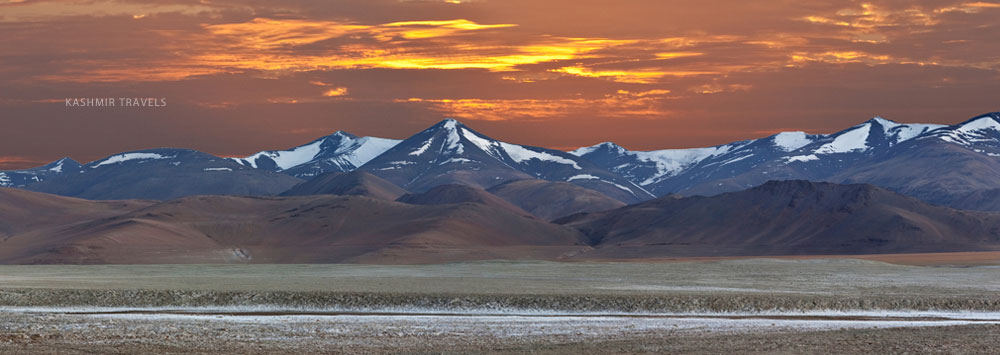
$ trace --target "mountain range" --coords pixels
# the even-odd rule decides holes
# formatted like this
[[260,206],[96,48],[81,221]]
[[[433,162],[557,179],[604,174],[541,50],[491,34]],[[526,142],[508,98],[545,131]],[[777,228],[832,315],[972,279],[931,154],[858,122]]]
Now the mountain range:
[[512,180],[535,179],[566,182],[598,191],[616,199],[629,203],[643,201],[656,197],[617,174],[607,171],[580,157],[561,151],[537,147],[525,146],[498,141],[475,131],[455,120],[449,118],[401,142],[359,168],[372,173],[411,191],[425,191],[438,185],[455,183],[486,188]]
[[[877,117],[833,134],[810,134],[802,132],[782,132],[767,137],[704,148],[631,151],[609,141],[568,152],[499,141],[474,130],[456,120],[446,119],[404,140],[357,136],[340,131],[292,149],[264,151],[242,158],[222,158],[205,153],[183,149],[154,149],[121,153],[83,165],[65,158],[38,168],[0,172],[0,185],[87,199],[148,199],[163,200],[194,195],[261,195],[333,193],[342,189],[343,177],[333,182],[328,174],[363,171],[399,188],[392,193],[421,193],[444,184],[463,184],[491,191],[498,186],[522,180],[558,182],[585,188],[629,205],[672,194],[709,196],[751,188],[772,180],[802,180],[844,183],[868,183],[939,205],[974,210],[1000,210],[994,198],[1000,186],[1000,114],[991,112],[954,125],[903,124]],[[545,218],[561,217],[560,213],[545,213]],[[320,177],[310,185],[298,185]]]
[[161,148],[121,153],[80,166],[63,164],[64,169],[58,173],[50,169],[40,173],[40,181],[21,186],[28,190],[66,196],[100,200],[131,199],[144,199],[165,200],[194,195],[244,195],[251,196],[279,194],[304,181],[296,177],[241,165],[230,160],[192,150]]
[[868,183],[922,199],[931,203],[968,209],[997,210],[989,201],[976,202],[975,195],[1000,187],[1000,149],[1000,113],[990,113],[951,126],[924,124],[902,124],[880,118],[876,118],[833,134],[813,135],[800,132],[784,132],[760,139],[737,142],[714,147],[652,151],[631,151],[609,142],[579,149],[571,152],[604,168],[622,175],[658,196],[672,194],[708,196],[751,188],[770,180],[792,180],[796,179],[845,183]]

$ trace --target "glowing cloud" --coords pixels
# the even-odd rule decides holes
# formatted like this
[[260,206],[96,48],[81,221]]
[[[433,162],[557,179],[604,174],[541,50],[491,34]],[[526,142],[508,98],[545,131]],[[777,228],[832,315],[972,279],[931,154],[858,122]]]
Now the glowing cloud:
[[538,120],[582,114],[600,114],[609,117],[639,119],[651,119],[667,117],[671,112],[662,107],[661,100],[671,92],[667,90],[652,90],[634,93],[624,90],[599,98],[541,99],[432,99],[412,98],[396,101],[402,103],[416,103],[428,105],[444,115],[473,120],[501,121],[514,120]]
[[345,87],[339,87],[335,88],[324,91],[323,96],[330,97],[335,97],[344,96],[348,95],[348,89]]
[[[451,37],[475,35],[471,32],[489,29],[501,29],[516,26],[511,24],[484,25],[465,20],[396,22],[372,26],[326,21],[282,20],[257,18],[249,22],[206,26],[212,41],[222,40],[226,45],[219,50],[192,57],[192,63],[203,66],[243,69],[274,70],[315,70],[345,68],[440,69],[487,69],[493,71],[514,71],[516,66],[585,57],[587,53],[632,41],[585,38],[568,38],[544,36],[520,45],[498,44],[470,44],[468,39],[447,40]],[[312,50],[304,54],[293,51],[295,46],[308,45],[331,39],[347,39],[349,43],[327,50]],[[375,38],[376,44],[349,40],[364,37]]]

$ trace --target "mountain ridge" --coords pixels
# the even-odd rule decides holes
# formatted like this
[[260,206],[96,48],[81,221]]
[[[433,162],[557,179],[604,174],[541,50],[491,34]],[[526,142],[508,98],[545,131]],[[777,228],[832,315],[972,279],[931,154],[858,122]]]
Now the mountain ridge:
[[[792,131],[710,147],[633,152],[610,141],[568,152],[503,142],[484,135],[453,119],[446,119],[404,140],[355,136],[341,130],[292,149],[264,151],[245,158],[224,158],[235,166],[205,166],[206,171],[184,171],[184,167],[158,170],[161,174],[185,176],[191,184],[201,179],[215,187],[189,191],[196,194],[276,194],[284,191],[259,186],[251,181],[270,181],[282,187],[301,181],[284,179],[266,173],[311,178],[325,173],[363,170],[417,193],[441,184],[458,183],[486,189],[507,181],[531,179],[565,182],[597,191],[628,204],[670,194],[709,195],[752,188],[771,180],[806,180],[850,183],[868,182],[933,203],[971,209],[996,210],[996,204],[966,196],[1000,188],[1000,183],[990,177],[1000,170],[1000,113],[991,112],[951,125],[899,123],[878,116],[835,133],[819,134]],[[116,166],[114,160],[130,161],[137,170],[121,174],[142,175],[144,166],[133,163],[156,159],[142,159],[143,154],[157,154],[155,149],[118,153],[83,165],[65,157],[40,167],[0,172],[0,185],[88,198],[172,198],[189,192],[152,194],[135,187],[133,193],[87,192],[80,186],[56,186],[61,182],[68,185],[101,185],[101,180],[91,178],[94,166],[103,169]],[[149,175],[147,190],[170,190],[169,181]],[[234,172],[234,186],[227,186],[212,175],[224,171]],[[199,152],[201,162],[223,159]]]
[[345,131],[337,131],[330,135],[319,138],[309,143],[284,150],[272,150],[262,151],[243,158],[229,158],[240,164],[262,169],[285,173],[300,178],[310,178],[326,172],[350,172],[379,155],[400,142],[399,140],[374,137],[358,137]]
[[597,167],[592,163],[566,152],[538,147],[517,145],[496,140],[475,131],[454,119],[446,119],[408,138],[360,168],[370,172],[411,191],[421,192],[438,185],[456,183],[468,185],[485,189],[505,181],[533,178],[554,181],[564,181],[599,191],[617,199],[628,202],[636,202],[652,198],[651,194],[618,175]]
[[554,222],[581,230],[596,248],[595,254],[638,257],[763,255],[856,254],[932,252],[1000,249],[1000,213],[971,212],[933,205],[868,184],[847,185],[799,180],[769,181],[755,188],[708,197],[696,196],[681,198],[665,197],[608,211],[574,215]]
[[[931,203],[983,210],[996,210],[994,204],[982,203],[975,205],[963,196],[973,192],[962,185],[985,190],[1000,188],[1000,182],[987,177],[1000,169],[1000,113],[993,112],[981,115],[954,125],[918,124],[903,124],[877,117],[832,134],[811,135],[799,132],[785,132],[762,138],[712,147],[654,151],[631,151],[608,142],[572,151],[606,169],[618,172],[659,196],[675,193],[686,195],[712,195],[751,188],[770,180],[804,180],[850,183],[866,182],[922,198]],[[950,175],[949,171],[961,171],[949,178],[952,182],[934,184],[935,172],[942,176]]]
[[208,194],[229,195],[276,195],[302,181],[295,177],[247,167],[228,160],[195,150],[172,148],[159,148],[118,153],[83,165],[77,173],[59,174],[40,182],[22,187],[28,190],[97,200],[142,199],[164,200],[192,195]]

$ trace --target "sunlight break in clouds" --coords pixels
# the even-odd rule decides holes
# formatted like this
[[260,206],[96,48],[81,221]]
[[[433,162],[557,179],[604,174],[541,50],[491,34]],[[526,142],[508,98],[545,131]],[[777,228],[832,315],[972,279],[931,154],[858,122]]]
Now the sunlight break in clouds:
[[397,102],[430,104],[434,109],[447,115],[461,118],[494,121],[523,120],[538,120],[559,117],[569,113],[576,113],[580,114],[597,112],[601,114],[619,118],[647,118],[651,116],[662,117],[670,113],[661,107],[661,100],[667,97],[669,90],[652,90],[641,92],[630,92],[626,90],[619,90],[615,93],[606,95],[602,98],[588,99],[459,99],[431,99],[411,98]]
[[[443,21],[408,21],[369,26],[327,21],[258,19],[245,23],[206,26],[213,40],[222,39],[225,44],[223,50],[203,54],[191,59],[195,63],[213,67],[270,70],[307,70],[349,68],[437,69],[487,69],[493,71],[513,71],[520,65],[584,57],[590,52],[630,42],[588,38],[565,38],[545,36],[520,45],[492,44],[485,37],[476,37],[474,32],[512,27],[517,26],[512,24],[482,25],[463,19]],[[334,48],[310,50],[298,53],[295,47],[335,39],[347,40]]]

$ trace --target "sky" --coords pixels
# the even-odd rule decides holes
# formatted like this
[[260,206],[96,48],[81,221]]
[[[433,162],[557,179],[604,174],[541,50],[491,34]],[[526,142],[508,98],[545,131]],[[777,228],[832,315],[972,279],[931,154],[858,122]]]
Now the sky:
[[[68,156],[84,163],[122,151],[161,147],[191,148],[222,156],[243,156],[260,150],[290,148],[341,129],[360,136],[404,138],[448,117],[457,118],[486,135],[509,142],[567,150],[610,140],[635,150],[710,146],[787,131],[830,133],[878,116],[901,122],[954,124],[1000,107],[1000,2],[983,1],[655,0],[282,0],[104,0],[66,1],[0,0],[0,170],[34,166]],[[67,107],[66,98],[154,98],[162,106]]]

